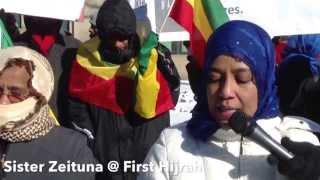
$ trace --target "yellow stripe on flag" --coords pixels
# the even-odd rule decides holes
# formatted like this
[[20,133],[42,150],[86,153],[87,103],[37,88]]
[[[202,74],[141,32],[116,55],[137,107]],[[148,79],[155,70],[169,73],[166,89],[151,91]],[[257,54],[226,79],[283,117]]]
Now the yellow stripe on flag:
[[136,91],[136,97],[135,112],[136,112],[141,116],[148,119],[153,118],[156,114],[155,109],[156,111],[156,106],[158,93],[160,88],[160,84],[157,80],[157,63],[158,55],[156,49],[152,49],[151,52],[149,64],[147,69],[143,76],[139,73],[138,77],[138,81]]
[[[80,65],[91,73],[106,80],[109,80],[115,77],[115,75],[124,77],[132,79],[134,78],[137,71],[137,69],[135,63],[135,59],[131,59],[130,61],[126,63],[121,65],[107,64],[101,60],[101,56],[97,50],[100,43],[100,40],[97,38],[95,38],[89,41],[79,48],[77,55],[77,61]],[[129,71],[127,70],[130,69]]]
[[194,6],[194,0],[186,0],[186,2],[188,2],[193,8]]
[[207,17],[205,13],[203,5],[201,0],[197,0],[194,4],[194,11],[193,9],[194,14],[194,18],[193,20],[196,27],[200,32],[206,41],[208,40],[213,31],[211,27]]
[[58,121],[51,108],[49,106],[49,115],[52,119],[54,121],[55,125],[60,126],[60,123]]

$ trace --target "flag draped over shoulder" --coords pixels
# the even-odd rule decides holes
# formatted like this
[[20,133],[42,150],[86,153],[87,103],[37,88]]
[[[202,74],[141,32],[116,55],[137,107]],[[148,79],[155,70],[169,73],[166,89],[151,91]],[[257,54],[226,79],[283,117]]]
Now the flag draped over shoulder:
[[174,107],[174,103],[171,96],[171,92],[168,84],[164,77],[157,67],[158,53],[156,49],[157,43],[157,35],[151,32],[141,49],[138,58],[132,59],[128,62],[120,65],[112,64],[102,60],[100,55],[97,49],[100,43],[99,37],[97,37],[90,40],[79,48],[76,61],[74,63],[71,71],[69,87],[69,93],[71,96],[84,102],[113,112],[119,114],[125,114],[129,109],[133,110],[141,116],[147,119],[152,118],[162,113],[166,112]]
[[0,37],[1,35],[0,42],[0,49],[5,48],[12,46],[13,46],[12,40],[11,39],[1,19],[0,20]]
[[188,31],[190,35],[190,43],[192,54],[197,61],[197,65],[202,69],[204,58],[204,54],[206,42],[215,29],[224,23],[229,20],[229,19],[223,6],[219,0],[175,0],[170,13],[170,17],[174,19],[174,20]]

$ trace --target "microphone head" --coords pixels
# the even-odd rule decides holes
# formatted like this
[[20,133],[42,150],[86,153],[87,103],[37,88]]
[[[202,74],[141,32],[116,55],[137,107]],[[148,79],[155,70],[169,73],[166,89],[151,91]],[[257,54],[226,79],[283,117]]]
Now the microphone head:
[[250,118],[244,113],[240,111],[235,111],[237,112],[233,113],[229,120],[229,124],[230,126],[236,133],[244,135],[244,136],[247,135],[248,132],[248,128],[250,124]]

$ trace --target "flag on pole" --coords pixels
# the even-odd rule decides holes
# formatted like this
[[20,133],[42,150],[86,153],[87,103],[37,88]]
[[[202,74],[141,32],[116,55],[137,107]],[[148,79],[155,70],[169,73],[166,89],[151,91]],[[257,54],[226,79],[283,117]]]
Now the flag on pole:
[[175,1],[170,12],[170,17],[174,19],[174,20],[188,31],[190,35],[190,44],[193,56],[196,60],[199,68],[203,68],[205,46],[208,39],[215,29],[224,23],[229,20],[228,16],[220,0],[175,0]]
[[1,19],[0,20],[0,38],[1,36],[0,41],[0,49],[6,48],[12,46],[13,46],[12,40],[11,39]]

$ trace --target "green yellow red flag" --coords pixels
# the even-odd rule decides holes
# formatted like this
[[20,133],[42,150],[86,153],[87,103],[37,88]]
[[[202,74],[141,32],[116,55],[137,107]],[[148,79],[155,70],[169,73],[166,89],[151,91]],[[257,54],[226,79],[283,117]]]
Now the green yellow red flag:
[[174,104],[169,86],[163,75],[157,68],[158,53],[156,49],[158,43],[156,34],[150,33],[147,39],[144,43],[137,58],[133,58],[129,62],[120,65],[108,63],[102,60],[100,55],[97,49],[100,43],[99,38],[95,38],[89,41],[79,48],[76,61],[74,63],[71,72],[69,87],[69,94],[73,97],[92,105],[120,114],[124,114],[130,110],[133,110],[142,117],[148,119],[152,118],[173,108]]
[[190,35],[190,44],[193,56],[197,61],[197,65],[202,69],[204,58],[205,45],[208,39],[215,29],[221,25],[229,20],[228,16],[222,4],[219,0],[175,0],[170,13],[170,17],[174,19],[174,20],[188,31]]

